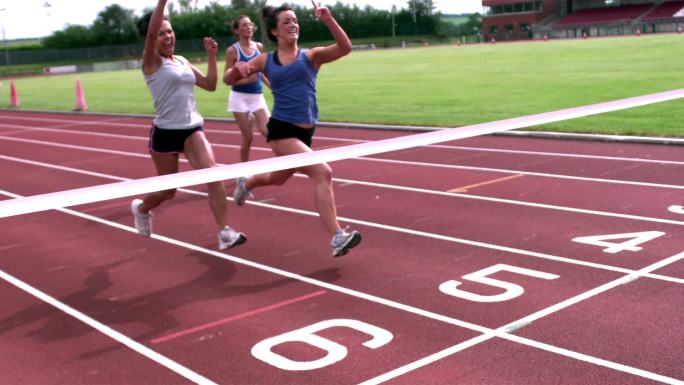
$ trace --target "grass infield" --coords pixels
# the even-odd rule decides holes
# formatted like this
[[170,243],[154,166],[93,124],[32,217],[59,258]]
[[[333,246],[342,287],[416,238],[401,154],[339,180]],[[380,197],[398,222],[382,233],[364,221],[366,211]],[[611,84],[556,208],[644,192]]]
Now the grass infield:
[[[453,127],[514,117],[659,92],[684,87],[684,34],[661,34],[628,37],[505,44],[456,45],[368,51],[355,51],[347,57],[323,67],[319,76],[318,93],[322,121]],[[139,70],[93,73],[15,79],[22,109],[61,110],[67,111],[75,108],[75,86],[77,76],[82,80],[89,111],[153,114],[151,98]],[[592,117],[571,120],[533,128],[538,130],[651,136],[684,137],[684,124],[676,117],[684,108],[684,101],[679,100]],[[199,111],[206,117],[232,117],[225,111],[229,88],[221,83],[215,93],[195,88]],[[9,107],[9,80],[4,79],[0,88],[0,107]],[[219,73],[223,68],[223,58],[219,57]],[[272,98],[267,90],[267,101],[271,106]]]

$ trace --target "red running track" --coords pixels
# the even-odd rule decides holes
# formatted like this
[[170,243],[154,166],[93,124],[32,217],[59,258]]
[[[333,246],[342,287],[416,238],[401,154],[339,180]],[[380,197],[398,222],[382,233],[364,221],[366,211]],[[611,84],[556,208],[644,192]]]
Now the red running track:
[[[190,383],[253,384],[684,384],[683,336],[684,276],[682,191],[684,176],[682,148],[671,146],[485,136],[332,164],[340,220],[363,233],[364,242],[344,258],[331,259],[328,240],[315,214],[311,181],[295,176],[284,186],[256,190],[256,200],[243,207],[229,206],[229,223],[248,234],[249,242],[227,253],[215,252],[215,231],[202,186],[178,193],[177,198],[155,211],[155,237],[145,239],[132,232],[128,198],[0,220],[0,371],[6,384],[181,384]],[[0,200],[155,175],[146,151],[147,118],[0,111]],[[320,127],[314,141],[316,149],[387,138],[410,133]],[[238,160],[239,133],[232,123],[208,121],[205,129],[221,164]],[[256,138],[253,159],[272,156],[262,138]]]

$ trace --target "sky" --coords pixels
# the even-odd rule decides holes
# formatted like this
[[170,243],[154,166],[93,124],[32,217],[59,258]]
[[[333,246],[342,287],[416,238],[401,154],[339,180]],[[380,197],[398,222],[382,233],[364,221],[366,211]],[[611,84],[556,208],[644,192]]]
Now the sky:
[[[90,26],[101,11],[109,5],[118,4],[125,8],[134,10],[137,16],[142,14],[143,9],[154,7],[157,3],[153,0],[6,0],[0,0],[0,28],[1,38],[9,40],[28,38],[44,37],[64,28],[67,24]],[[434,0],[437,9],[443,13],[453,14],[481,12],[481,0]],[[355,4],[361,7],[369,5],[377,9],[391,9],[392,5],[396,5],[399,9],[407,7],[408,0],[377,0],[371,1],[349,0],[339,0],[343,3],[351,5]],[[269,5],[279,5],[284,2],[310,6],[310,0],[268,0]],[[198,7],[202,8],[213,0],[198,0]],[[334,4],[337,0],[318,0],[324,4]],[[218,0],[219,4],[230,5],[230,0]]]

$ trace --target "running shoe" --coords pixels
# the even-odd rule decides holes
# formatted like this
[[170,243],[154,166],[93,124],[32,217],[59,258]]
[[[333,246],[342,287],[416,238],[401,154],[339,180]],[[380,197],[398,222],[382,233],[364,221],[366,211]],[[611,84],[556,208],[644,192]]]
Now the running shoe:
[[134,215],[134,225],[138,233],[141,235],[149,237],[151,235],[152,219],[152,213],[143,213],[139,211],[139,206],[144,202],[140,199],[134,199],[131,203],[131,210]]
[[239,245],[245,242],[247,238],[246,238],[245,234],[236,231],[227,226],[218,233],[218,247],[221,252],[228,249]]
[[238,177],[237,180],[237,185],[234,191],[233,196],[235,202],[238,206],[242,206],[248,198],[253,198],[251,191],[246,188],[245,183],[247,179],[246,177]]
[[358,231],[353,231],[347,234],[346,229],[338,229],[336,233],[333,237],[331,241],[331,245],[333,250],[333,257],[338,257],[342,256],[346,254],[354,247],[358,245],[361,241],[361,235]]

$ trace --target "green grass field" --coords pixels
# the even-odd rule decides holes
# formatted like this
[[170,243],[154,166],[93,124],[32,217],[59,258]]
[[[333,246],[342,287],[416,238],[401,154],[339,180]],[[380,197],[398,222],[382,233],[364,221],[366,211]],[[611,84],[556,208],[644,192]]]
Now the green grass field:
[[[511,44],[454,46],[366,51],[357,51],[337,62],[324,66],[319,76],[318,91],[322,121],[454,127],[665,91],[684,87],[684,35],[643,35],[638,37],[538,42]],[[153,114],[152,102],[139,70],[16,79],[22,109],[72,110],[75,106],[75,78],[81,77],[90,111]],[[558,131],[684,137],[684,124],[678,120],[678,112],[684,110],[684,101],[675,101],[599,116],[572,120],[535,128]],[[229,117],[225,110],[228,88],[222,83],[214,94],[196,88],[199,110],[206,117]],[[3,79],[0,91],[0,108],[9,106],[9,82]],[[267,100],[271,104],[270,93],[266,92]],[[219,72],[224,66],[220,58]]]

